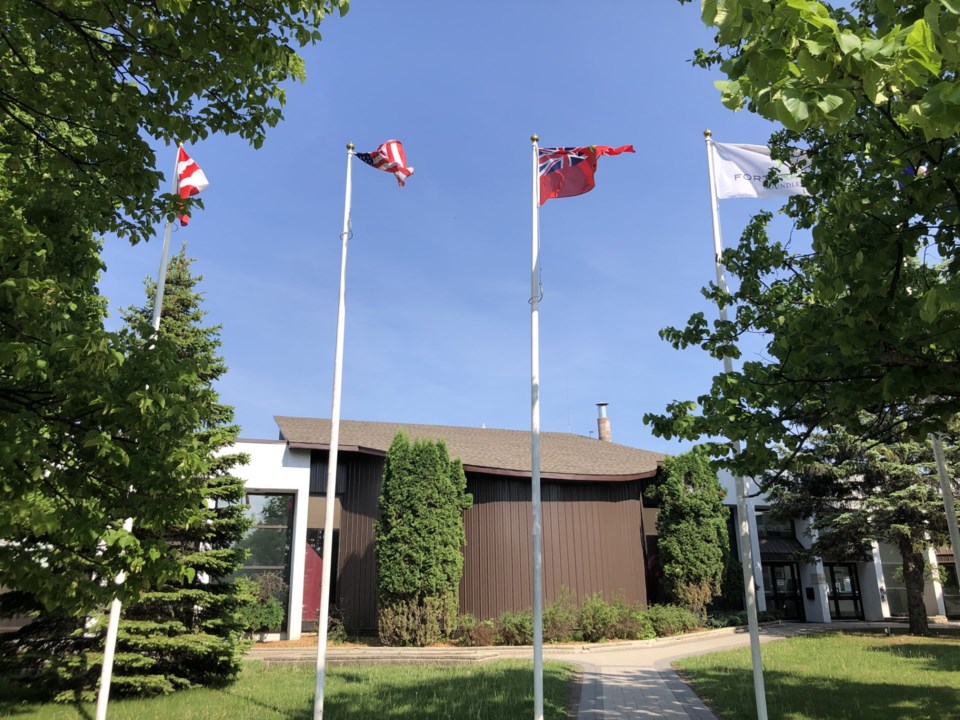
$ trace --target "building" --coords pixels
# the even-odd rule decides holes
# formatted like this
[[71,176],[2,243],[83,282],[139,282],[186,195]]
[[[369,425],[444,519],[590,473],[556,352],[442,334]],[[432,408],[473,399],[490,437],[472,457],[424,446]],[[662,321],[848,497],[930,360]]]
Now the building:
[[[791,521],[771,520],[766,511],[770,508],[767,500],[750,479],[746,479],[747,513],[753,556],[758,610],[778,610],[786,619],[813,622],[830,622],[834,620],[883,620],[905,617],[907,613],[906,592],[900,569],[901,558],[896,548],[885,543],[873,542],[871,558],[824,558],[806,562],[800,554],[812,544],[808,521],[799,518]],[[930,547],[927,553],[927,561],[931,568],[943,567],[947,580],[943,585],[933,573],[925,585],[925,603],[929,616],[960,617],[960,593],[958,589],[952,549]],[[726,492],[725,504],[731,507],[731,517],[737,519],[735,479],[727,473],[721,473],[720,480]],[[737,553],[740,533],[732,532],[731,549]]]
[[[397,431],[402,429],[412,438],[440,439],[463,463],[474,505],[464,512],[467,540],[459,609],[482,619],[494,618],[506,610],[522,610],[532,606],[531,533],[531,439],[529,431],[356,421],[341,421],[333,537],[335,571],[332,576],[331,601],[352,631],[373,631],[376,626],[376,567],[373,535],[385,455]],[[645,521],[641,492],[657,475],[663,455],[609,442],[609,422],[601,405],[600,440],[567,433],[543,432],[541,438],[544,600],[548,603],[566,587],[577,601],[596,592],[645,604],[647,600],[645,537],[655,532]],[[239,440],[234,449],[250,455],[250,463],[236,471],[246,482],[250,510],[255,522],[244,543],[251,553],[243,572],[252,575],[270,574],[287,584],[285,636],[295,638],[315,626],[320,598],[320,577],[330,425],[327,419],[276,417],[281,439],[275,441]]]

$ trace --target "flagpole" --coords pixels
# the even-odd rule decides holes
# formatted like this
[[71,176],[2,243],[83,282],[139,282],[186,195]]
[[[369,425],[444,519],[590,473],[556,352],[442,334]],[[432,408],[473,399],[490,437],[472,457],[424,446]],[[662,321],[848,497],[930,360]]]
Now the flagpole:
[[[102,665],[95,720],[106,720],[112,678],[112,674],[122,606],[120,600],[115,597],[111,604],[104,649],[104,656]],[[152,317],[152,326],[155,333],[159,331],[172,228],[172,220],[166,223]],[[179,153],[182,143],[177,146],[175,163],[171,183],[171,192],[176,194],[178,183]],[[123,530],[128,533],[133,529],[133,517],[127,517],[123,524]],[[125,573],[121,572],[115,577],[115,584],[120,585],[125,581]]]
[[936,462],[941,490],[943,496],[949,534],[953,552],[955,568],[958,580],[960,580],[960,533],[958,529],[956,512],[952,486],[946,465],[942,440],[939,434],[931,433],[930,438]]
[[532,529],[533,617],[534,683],[534,720],[543,720],[543,633],[542,560],[540,424],[539,312],[540,289],[539,266],[539,174],[538,137],[535,133],[532,137],[532,240],[531,307],[531,441]]
[[313,716],[314,720],[322,720],[323,714],[326,661],[325,657],[328,631],[330,585],[331,584],[334,512],[338,457],[344,332],[345,320],[345,291],[348,242],[351,234],[350,219],[352,187],[351,160],[354,154],[354,145],[349,142],[346,146],[347,152],[344,215],[341,237],[342,246],[333,389],[330,443],[328,463],[323,544],[320,614],[318,625],[318,646],[316,666],[316,680]]
[[[756,593],[750,532],[747,510],[744,478],[738,474],[735,478],[740,545],[740,553],[745,589],[745,600],[748,620],[755,695],[758,720],[767,720],[767,713],[756,601]],[[717,284],[722,292],[728,293],[722,260],[722,242],[720,228],[712,143],[712,133],[708,128],[704,132],[707,154]],[[724,374],[732,373],[732,359],[728,356],[723,357]],[[726,322],[728,318],[725,305],[718,304],[720,321]],[[735,451],[740,452],[740,441],[735,441]]]

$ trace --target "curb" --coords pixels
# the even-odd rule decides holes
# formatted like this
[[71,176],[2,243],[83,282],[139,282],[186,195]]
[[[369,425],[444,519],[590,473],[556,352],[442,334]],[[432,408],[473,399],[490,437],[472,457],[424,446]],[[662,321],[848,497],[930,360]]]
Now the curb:
[[[405,647],[388,648],[384,647],[338,647],[328,648],[326,658],[329,664],[421,663],[446,664],[481,663],[499,659],[514,659],[532,656],[533,645],[519,646],[492,646],[480,648],[438,647],[425,648]],[[748,628],[739,626],[693,632],[653,639],[630,641],[626,640],[598,643],[547,644],[543,646],[544,657],[568,656],[574,654],[593,654],[682,644],[710,638],[745,634]],[[245,659],[260,661],[267,665],[313,664],[316,660],[316,647],[269,647],[270,643],[264,643],[255,647],[245,655]],[[781,620],[760,624],[761,629],[785,625]]]

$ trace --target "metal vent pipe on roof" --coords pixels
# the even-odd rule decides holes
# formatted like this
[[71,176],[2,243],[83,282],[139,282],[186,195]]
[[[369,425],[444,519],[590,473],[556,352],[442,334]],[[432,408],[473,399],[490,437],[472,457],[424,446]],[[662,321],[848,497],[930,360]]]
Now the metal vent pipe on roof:
[[600,440],[606,442],[612,442],[610,423],[606,410],[608,403],[604,402],[599,402],[597,405],[599,413],[598,421],[598,435]]

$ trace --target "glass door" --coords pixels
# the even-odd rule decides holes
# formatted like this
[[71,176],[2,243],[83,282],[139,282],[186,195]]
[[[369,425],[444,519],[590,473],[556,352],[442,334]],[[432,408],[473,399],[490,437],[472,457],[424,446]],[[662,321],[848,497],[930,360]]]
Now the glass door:
[[764,563],[762,567],[763,575],[764,594],[768,611],[775,610],[781,613],[784,620],[801,621],[805,620],[804,611],[799,580],[798,566],[794,563]]
[[829,590],[829,599],[832,619],[863,619],[862,601],[855,564],[850,563],[846,564],[834,563],[823,565],[828,576]]
[[939,565],[945,572],[945,582],[942,587],[946,613],[949,618],[955,618],[960,617],[960,584],[958,584],[956,569],[952,559],[948,562],[943,562]]

